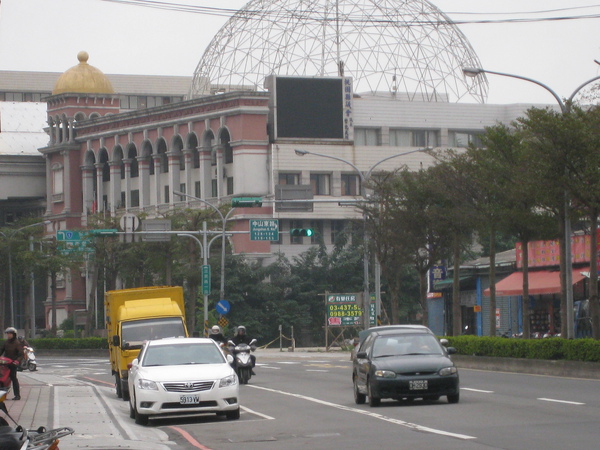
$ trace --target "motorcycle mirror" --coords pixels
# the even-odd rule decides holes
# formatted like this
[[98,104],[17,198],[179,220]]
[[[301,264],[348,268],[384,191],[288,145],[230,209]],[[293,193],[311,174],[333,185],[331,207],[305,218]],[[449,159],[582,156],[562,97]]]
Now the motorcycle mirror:
[[227,354],[226,359],[229,364],[232,364],[234,361],[234,359],[232,355],[231,354]]
[[256,343],[258,341],[256,339],[252,339],[249,345],[252,345]]

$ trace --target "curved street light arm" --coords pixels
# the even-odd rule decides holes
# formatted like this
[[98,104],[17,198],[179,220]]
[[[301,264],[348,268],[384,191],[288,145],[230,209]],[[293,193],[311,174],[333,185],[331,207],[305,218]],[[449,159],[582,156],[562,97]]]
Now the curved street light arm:
[[178,191],[173,190],[173,194],[182,197],[187,197],[197,201],[199,201],[206,205],[210,206],[214,210],[220,215],[221,220],[224,220],[224,217],[222,213],[216,206],[209,202],[205,200],[195,196]]
[[574,90],[570,97],[567,99],[567,103],[570,103],[578,92],[586,86],[594,81],[599,80],[600,80],[600,76],[596,76],[583,83],[578,87]]
[[390,156],[383,159],[374,164],[368,171],[365,176],[365,181],[369,180],[372,173],[375,168],[382,163],[391,159],[410,154],[415,153],[427,151],[429,151],[433,149],[430,147],[425,147],[427,148],[422,148],[401,153]]
[[494,71],[489,70],[481,68],[463,68],[463,75],[470,77],[475,77],[480,74],[485,73],[519,79],[533,83],[538,85],[542,87],[552,94],[559,105],[563,113],[566,112],[566,107],[564,103],[558,94],[547,85],[534,79],[518,75]]

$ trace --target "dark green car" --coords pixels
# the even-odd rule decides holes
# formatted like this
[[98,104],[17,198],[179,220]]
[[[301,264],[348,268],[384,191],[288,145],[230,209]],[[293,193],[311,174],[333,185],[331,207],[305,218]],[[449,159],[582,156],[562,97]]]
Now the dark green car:
[[419,398],[427,400],[437,400],[442,396],[446,396],[449,403],[459,403],[459,379],[458,370],[449,356],[457,351],[451,347],[446,349],[429,329],[409,328],[374,331],[369,334],[359,348],[353,362],[353,381],[355,402],[362,405],[368,397],[370,406],[378,406],[382,399],[390,399],[410,401]]

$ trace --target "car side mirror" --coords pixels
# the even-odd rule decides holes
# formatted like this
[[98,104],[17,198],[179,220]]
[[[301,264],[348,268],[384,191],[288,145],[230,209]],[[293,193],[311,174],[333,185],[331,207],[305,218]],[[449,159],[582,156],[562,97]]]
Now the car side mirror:
[[447,353],[450,354],[455,354],[457,353],[457,349],[453,347],[448,347],[447,349]]
[[359,352],[358,352],[356,356],[359,359],[366,359],[367,357],[367,353],[363,351]]
[[118,335],[113,335],[112,338],[112,345],[118,347],[120,344],[120,339]]

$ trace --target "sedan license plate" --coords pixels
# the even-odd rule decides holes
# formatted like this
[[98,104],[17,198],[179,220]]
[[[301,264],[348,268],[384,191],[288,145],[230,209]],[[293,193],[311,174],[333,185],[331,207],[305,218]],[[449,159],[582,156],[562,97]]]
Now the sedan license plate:
[[199,402],[199,396],[195,395],[187,395],[185,396],[180,396],[180,404],[198,404]]
[[411,380],[413,381],[409,381],[409,386],[410,390],[427,390],[428,388],[428,380]]

